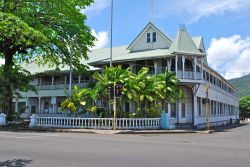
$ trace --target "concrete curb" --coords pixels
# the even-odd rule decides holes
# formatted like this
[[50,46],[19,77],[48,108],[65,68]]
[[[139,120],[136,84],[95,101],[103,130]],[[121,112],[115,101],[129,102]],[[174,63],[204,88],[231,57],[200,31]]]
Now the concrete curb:
[[109,134],[113,135],[118,134],[179,134],[194,133],[207,134],[215,132],[212,130],[199,131],[193,130],[115,130],[117,131],[109,130],[105,130],[87,129],[65,129],[47,128],[26,128],[14,129],[0,128],[0,131],[5,131],[24,132],[46,132],[65,133],[80,133],[99,134]]

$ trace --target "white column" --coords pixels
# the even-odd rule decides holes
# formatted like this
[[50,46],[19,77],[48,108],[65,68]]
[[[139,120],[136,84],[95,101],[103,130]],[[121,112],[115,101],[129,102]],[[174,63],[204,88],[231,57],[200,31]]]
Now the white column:
[[170,118],[171,116],[171,109],[169,101],[167,104],[168,106],[168,111]]
[[15,105],[15,112],[18,113],[18,98],[16,98]]
[[171,69],[172,59],[168,59],[167,61],[168,71],[172,70]]
[[54,85],[54,76],[52,76],[52,85]]
[[178,117],[178,122],[181,123],[182,115],[182,102],[178,102],[177,107],[178,105],[177,112],[178,110],[178,115],[179,119]]
[[175,60],[175,67],[176,75],[178,78],[178,55],[176,55]]
[[185,57],[186,56],[182,55],[182,78],[184,79],[185,65]]
[[81,75],[79,73],[78,78],[78,82],[80,85],[81,81]]
[[176,112],[175,110],[176,114],[177,123],[181,122],[180,121],[179,118],[180,120],[179,113],[179,101],[176,101]]
[[41,97],[38,97],[38,113],[41,113]]
[[66,88],[67,82],[67,74],[65,74],[64,79],[64,83]]
[[202,81],[203,79],[203,68],[204,60],[202,56],[201,61],[201,71]]
[[195,128],[197,125],[197,95],[195,94],[196,86],[197,85],[194,85],[193,94],[193,120],[194,118],[193,123]]
[[202,106],[203,108],[202,104],[203,106],[202,101],[202,97],[199,98],[200,102],[200,108],[201,112],[200,110],[201,114],[201,115],[199,116],[203,116],[202,113],[203,113],[203,109]]
[[197,68],[196,70],[197,62],[197,58],[198,57],[194,56],[194,79],[197,79],[197,72],[196,74]]
[[26,106],[25,112],[28,113],[29,113],[29,109],[28,98],[26,100],[25,108]]
[[154,60],[154,63],[155,75],[157,74],[157,70],[158,64],[157,60]]

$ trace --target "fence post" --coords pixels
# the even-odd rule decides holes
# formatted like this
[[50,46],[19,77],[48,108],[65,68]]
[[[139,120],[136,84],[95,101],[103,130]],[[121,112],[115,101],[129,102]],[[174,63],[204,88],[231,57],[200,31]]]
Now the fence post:
[[0,127],[2,125],[6,125],[6,115],[3,113],[1,113],[0,116]]
[[30,122],[29,126],[30,128],[35,127],[36,123],[36,118],[34,113],[31,117],[30,115]]

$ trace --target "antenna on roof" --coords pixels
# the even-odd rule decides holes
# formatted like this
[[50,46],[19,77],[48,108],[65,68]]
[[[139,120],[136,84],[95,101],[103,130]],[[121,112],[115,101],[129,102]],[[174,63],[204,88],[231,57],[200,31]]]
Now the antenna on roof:
[[179,29],[182,30],[186,30],[185,26],[186,25],[182,23],[180,24],[179,25]]
[[154,12],[154,0],[151,0],[150,10],[149,19],[150,22],[153,22]]

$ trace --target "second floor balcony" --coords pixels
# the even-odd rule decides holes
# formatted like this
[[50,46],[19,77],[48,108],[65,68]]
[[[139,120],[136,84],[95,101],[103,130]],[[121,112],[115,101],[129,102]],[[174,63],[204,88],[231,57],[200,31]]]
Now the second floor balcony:
[[[61,82],[44,82],[38,85],[35,85],[36,89],[39,90],[47,90],[62,89],[68,89],[69,87],[69,81],[65,82],[63,81],[59,81]],[[78,87],[83,88],[87,86],[90,81],[88,80],[83,80],[79,82],[77,81],[72,81],[72,88],[75,85],[80,86]]]
[[186,71],[185,70],[183,74],[183,71],[178,71],[177,74],[178,79],[193,80],[203,80],[202,75],[202,73],[200,72]]

